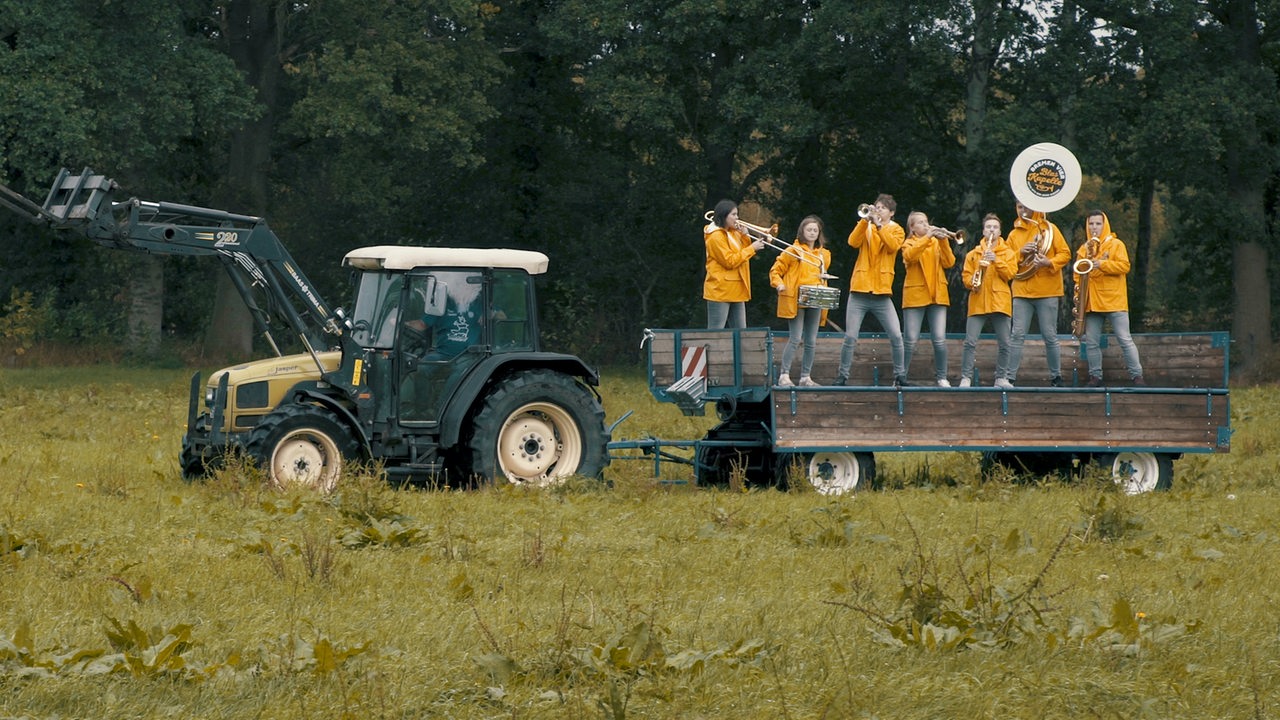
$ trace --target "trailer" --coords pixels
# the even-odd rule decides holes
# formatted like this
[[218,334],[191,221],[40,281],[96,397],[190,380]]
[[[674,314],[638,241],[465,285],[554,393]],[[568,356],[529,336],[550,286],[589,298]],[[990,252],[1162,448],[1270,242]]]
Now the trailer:
[[[985,336],[979,342],[973,387],[937,387],[933,382],[931,343],[920,342],[906,387],[894,386],[888,339],[882,334],[861,334],[848,386],[778,387],[776,361],[788,336],[766,328],[740,329],[646,329],[649,390],[657,401],[674,403],[687,415],[700,415],[713,405],[719,421],[703,438],[691,441],[613,441],[610,451],[640,449],[655,459],[681,460],[673,448],[686,448],[698,484],[722,484],[735,474],[752,484],[781,485],[799,469],[820,492],[835,494],[877,487],[875,454],[896,451],[981,451],[984,462],[1039,473],[1094,464],[1107,468],[1129,494],[1169,489],[1173,476],[1172,462],[1186,453],[1229,453],[1231,428],[1228,382],[1229,335],[1225,332],[1136,334],[1147,386],[1131,387],[1118,346],[1103,339],[1103,376],[1115,385],[1090,388],[1082,343],[1068,335],[1060,336],[1064,387],[1051,387],[1041,338],[1027,338],[1016,387],[1003,389],[990,386],[996,359],[995,337]],[[835,378],[843,334],[823,333],[819,335],[812,377],[822,383]],[[947,336],[949,358],[960,358],[963,335]]]

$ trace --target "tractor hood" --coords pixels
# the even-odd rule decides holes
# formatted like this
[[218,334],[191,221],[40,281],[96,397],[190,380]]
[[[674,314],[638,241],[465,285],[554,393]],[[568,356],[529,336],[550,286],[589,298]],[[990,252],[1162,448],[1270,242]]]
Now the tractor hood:
[[[208,380],[209,387],[216,387],[224,374],[228,375],[228,385],[234,387],[250,382],[261,380],[275,381],[291,379],[298,380],[309,378],[319,379],[319,375],[315,362],[309,354],[304,353],[248,362],[219,370],[211,374]],[[316,353],[326,372],[336,370],[341,364],[341,351],[326,351]]]

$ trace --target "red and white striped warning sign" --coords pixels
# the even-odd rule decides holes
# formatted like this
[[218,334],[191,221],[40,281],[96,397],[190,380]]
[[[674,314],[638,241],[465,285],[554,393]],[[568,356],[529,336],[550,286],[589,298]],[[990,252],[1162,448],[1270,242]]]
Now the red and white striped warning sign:
[[708,377],[708,372],[706,356],[706,346],[684,346],[681,352],[681,377]]

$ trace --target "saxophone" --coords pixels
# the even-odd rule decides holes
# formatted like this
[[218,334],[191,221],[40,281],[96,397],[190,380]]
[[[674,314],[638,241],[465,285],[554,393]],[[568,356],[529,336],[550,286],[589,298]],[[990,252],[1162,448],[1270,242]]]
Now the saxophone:
[[1086,257],[1076,261],[1073,266],[1073,272],[1080,277],[1076,283],[1073,295],[1073,311],[1072,334],[1078,339],[1083,338],[1085,333],[1085,316],[1088,311],[1088,287],[1090,274],[1096,266],[1095,260],[1100,244],[1100,239],[1095,236],[1089,239],[1086,244]]

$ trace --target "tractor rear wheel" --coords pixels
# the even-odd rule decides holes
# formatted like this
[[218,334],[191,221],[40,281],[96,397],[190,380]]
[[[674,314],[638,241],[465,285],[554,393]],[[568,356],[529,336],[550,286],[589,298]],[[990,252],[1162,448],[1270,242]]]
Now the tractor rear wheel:
[[336,488],[345,460],[358,457],[359,447],[350,431],[333,412],[315,405],[284,405],[271,412],[252,431],[246,444],[246,452],[268,476],[269,481],[277,488],[303,487],[327,494]]
[[590,390],[571,376],[549,370],[531,370],[516,373],[497,382],[476,412],[468,444],[470,456],[468,469],[472,479],[505,479],[511,483],[538,486],[552,485],[572,475],[598,479],[608,461],[604,410]]

